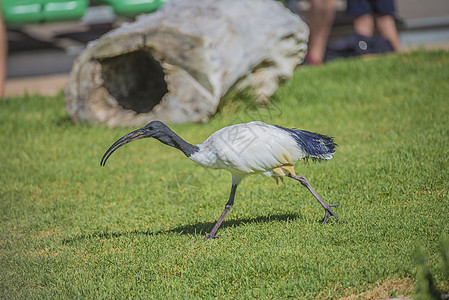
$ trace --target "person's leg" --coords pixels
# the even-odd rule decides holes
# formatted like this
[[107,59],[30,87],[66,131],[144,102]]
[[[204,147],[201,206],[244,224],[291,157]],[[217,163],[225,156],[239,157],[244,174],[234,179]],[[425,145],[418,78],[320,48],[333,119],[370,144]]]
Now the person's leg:
[[364,14],[355,18],[353,22],[354,29],[356,33],[365,36],[370,37],[373,35],[374,27],[374,20],[372,15],[370,14]]
[[311,0],[311,8],[308,15],[308,21],[310,29],[309,47],[306,62],[313,64],[321,64],[323,61],[328,38],[334,21],[336,0]]
[[[4,86],[6,78],[6,72],[7,48],[8,42],[7,38],[6,27],[3,21],[2,14],[0,11],[0,99],[3,94]],[[1,4],[1,0],[0,0],[0,4]]]
[[391,43],[395,51],[399,50],[400,46],[398,34],[394,17],[395,15],[395,8],[393,0],[375,0],[374,7],[376,26],[380,34]]
[[394,50],[398,51],[400,47],[399,38],[394,18],[390,15],[384,15],[382,16],[377,16],[375,17],[376,21],[376,26],[380,34],[391,43]]
[[363,35],[368,37],[373,35],[374,27],[374,20],[372,15],[373,11],[373,4],[371,0],[347,0],[347,13],[354,18],[353,21],[353,25],[354,31],[358,34]]

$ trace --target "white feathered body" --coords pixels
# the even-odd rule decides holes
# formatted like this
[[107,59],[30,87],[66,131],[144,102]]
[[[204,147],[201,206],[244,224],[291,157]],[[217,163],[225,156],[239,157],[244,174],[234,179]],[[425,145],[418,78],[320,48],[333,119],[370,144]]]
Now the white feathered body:
[[262,174],[268,176],[277,177],[286,175],[290,172],[294,173],[293,166],[297,161],[307,157],[315,159],[331,159],[334,152],[334,144],[331,138],[301,130],[289,129],[264,123],[259,121],[229,126],[217,131],[201,144],[197,145],[200,150],[189,157],[200,165],[208,168],[228,170],[235,177],[242,178],[247,175],[256,174]]

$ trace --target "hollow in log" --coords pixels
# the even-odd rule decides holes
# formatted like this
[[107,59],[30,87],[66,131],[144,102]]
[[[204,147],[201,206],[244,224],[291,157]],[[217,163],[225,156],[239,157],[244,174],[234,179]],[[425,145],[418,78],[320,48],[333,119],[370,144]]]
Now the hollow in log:
[[75,62],[65,90],[66,108],[74,122],[85,122],[115,126],[137,126],[156,119],[170,123],[205,122],[216,112],[221,100],[231,91],[249,89],[260,101],[266,101],[275,91],[280,83],[291,77],[293,71],[303,60],[307,48],[308,28],[301,18],[292,13],[279,2],[270,0],[173,0],[166,3],[162,9],[152,14],[142,16],[132,23],[127,23],[89,44],[86,50],[82,52]]

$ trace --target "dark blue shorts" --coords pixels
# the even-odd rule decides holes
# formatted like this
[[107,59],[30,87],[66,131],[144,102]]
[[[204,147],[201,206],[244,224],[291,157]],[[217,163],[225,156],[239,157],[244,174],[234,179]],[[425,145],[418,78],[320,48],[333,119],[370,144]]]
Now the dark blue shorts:
[[389,15],[395,15],[395,8],[393,0],[347,0],[347,12],[354,16],[358,16],[366,14]]

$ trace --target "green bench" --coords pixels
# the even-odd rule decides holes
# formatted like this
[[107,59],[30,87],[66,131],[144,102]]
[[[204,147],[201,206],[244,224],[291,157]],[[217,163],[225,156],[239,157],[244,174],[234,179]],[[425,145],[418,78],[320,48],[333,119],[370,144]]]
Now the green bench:
[[[82,18],[86,12],[89,6],[89,0],[2,0],[1,5],[4,22],[8,26],[18,26],[33,23],[74,20]],[[98,0],[98,4],[106,4],[112,7],[116,15],[130,17],[143,13],[149,13],[155,11],[164,4],[168,0]]]

